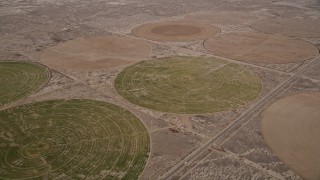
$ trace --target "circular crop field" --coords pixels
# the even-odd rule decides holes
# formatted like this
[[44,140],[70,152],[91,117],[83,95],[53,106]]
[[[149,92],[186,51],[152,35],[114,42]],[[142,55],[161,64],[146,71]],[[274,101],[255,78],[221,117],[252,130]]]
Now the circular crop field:
[[315,92],[313,93],[306,93],[293,95],[285,97],[273,103],[263,112],[261,126],[262,130],[262,134],[266,142],[273,151],[283,162],[304,179],[319,179],[320,175],[320,145],[319,141],[320,133],[320,92]]
[[136,62],[142,59],[149,58],[151,55],[152,48],[150,44],[144,41],[134,38],[128,37],[124,37],[109,35],[110,36],[98,37],[94,37],[80,38],[68,41],[49,48],[40,54],[40,59],[41,63],[53,68],[66,70],[85,71],[92,69],[97,69],[110,68],[128,64]]
[[262,33],[250,32],[244,32],[240,33],[235,33],[223,34],[206,40],[204,44],[206,49],[214,54],[219,56],[247,62],[263,63],[274,64],[278,64],[299,62],[311,59],[315,57],[319,54],[319,49],[313,45],[305,41],[293,38],[280,35],[275,35]]
[[15,62],[8,61],[4,62],[0,62],[0,106],[17,100],[27,96],[41,87],[48,81],[49,77],[49,73],[46,68],[40,66],[35,64],[23,62]]
[[119,94],[132,103],[141,106],[160,111],[167,112],[187,114],[212,113],[238,107],[247,103],[253,100],[259,95],[261,88],[261,82],[259,78],[241,66],[229,63],[212,58],[190,57],[168,57],[144,61],[127,68],[118,75],[115,81],[115,87]]
[[320,37],[320,19],[314,20],[309,19],[287,18],[271,18],[273,19],[268,19],[260,21],[258,21],[252,24],[251,27],[256,30],[267,33],[281,34],[286,36],[303,37]]
[[0,112],[0,179],[51,179],[55,178],[64,179],[137,179],[144,167],[148,158],[149,148],[149,137],[146,129],[136,116],[124,109],[109,103],[91,100],[56,100],[40,102],[20,106]]
[[220,29],[212,25],[205,24],[189,21],[165,21],[167,22],[151,23],[145,24],[137,27],[132,31],[134,35],[139,37],[157,41],[166,42],[174,42],[198,40],[202,40],[220,33]]

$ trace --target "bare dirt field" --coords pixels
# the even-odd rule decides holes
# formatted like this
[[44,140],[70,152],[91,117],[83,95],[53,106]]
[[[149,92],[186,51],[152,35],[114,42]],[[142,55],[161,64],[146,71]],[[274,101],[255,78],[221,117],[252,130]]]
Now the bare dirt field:
[[[46,69],[46,73],[31,74],[26,67],[16,65],[13,70],[0,72],[0,83],[10,86],[0,87],[1,94],[17,94],[21,91],[32,89],[21,96],[0,107],[0,178],[7,174],[10,179],[32,178],[45,179],[71,177],[75,179],[105,179],[109,177],[117,179],[211,179],[276,179],[300,180],[306,177],[318,179],[319,165],[306,169],[312,176],[306,176],[293,165],[286,161],[276,148],[282,150],[287,147],[287,143],[268,142],[263,123],[270,122],[270,127],[278,126],[274,119],[268,121],[263,111],[289,97],[294,97],[298,94],[309,95],[320,92],[319,54],[320,40],[319,33],[320,5],[318,0],[275,0],[271,1],[253,0],[174,0],[113,0],[99,1],[73,0],[69,1],[51,0],[10,1],[0,0],[0,63],[9,61],[30,62]],[[289,136],[287,131],[279,131],[280,136],[293,143],[300,138],[310,138],[303,142],[306,146],[294,146],[291,150],[313,150],[313,160],[288,158],[300,164],[316,163],[320,151],[314,151],[318,146],[308,148],[306,143],[316,143],[319,130],[316,113],[311,124],[304,121],[297,131]],[[312,107],[306,105],[286,116],[297,99],[293,99],[290,105],[278,108],[287,124],[290,119],[301,117],[310,120]],[[282,127],[282,129],[299,127],[297,123]],[[0,100],[9,98],[0,95]],[[63,121],[65,116],[71,121]],[[167,63],[168,59],[175,63]],[[27,138],[24,143],[22,136]]]
[[264,63],[273,63],[278,64],[291,63],[296,62],[303,61],[314,58],[319,53],[319,49],[310,43],[300,40],[284,36],[260,33],[251,32],[249,33],[239,33],[223,34],[209,39],[205,41],[204,46],[211,52],[216,55],[242,61]]
[[320,136],[320,132],[318,128],[320,127],[320,93],[308,93],[304,94],[300,94],[286,97],[272,104],[263,112],[261,126],[263,136],[266,142],[280,159],[297,173],[306,179],[312,179],[316,180],[320,175],[320,168],[316,168],[320,166],[320,155],[319,157],[320,145],[318,139]]
[[198,21],[209,24],[232,25],[242,25],[249,24],[258,20],[258,19],[257,15],[251,14],[245,13],[247,12],[237,11],[214,11],[212,12],[204,12],[188,14],[184,17],[186,19],[184,20],[194,21]]
[[85,70],[108,68],[132,63],[141,60],[150,56],[151,52],[151,45],[146,42],[132,38],[125,37],[111,36],[101,37],[81,38],[66,42],[50,48],[41,53],[40,58],[40,62],[48,66],[60,69]]
[[271,19],[268,19],[260,21],[257,22],[252,24],[251,27],[259,31],[266,32],[264,33],[281,34],[286,36],[301,37],[320,37],[320,20],[307,19],[299,18],[275,18]]
[[200,40],[208,38],[213,36],[219,33],[220,29],[214,26],[200,23],[192,21],[171,21],[167,22],[152,23],[147,24],[137,27],[132,31],[134,35],[143,38],[157,41],[170,42],[174,41],[175,42],[183,41]]

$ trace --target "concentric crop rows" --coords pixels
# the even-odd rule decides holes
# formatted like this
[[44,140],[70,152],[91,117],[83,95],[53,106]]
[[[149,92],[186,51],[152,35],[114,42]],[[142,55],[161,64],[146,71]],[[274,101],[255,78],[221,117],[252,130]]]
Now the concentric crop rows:
[[144,61],[130,67],[119,74],[115,81],[115,87],[120,95],[135,104],[160,111],[178,113],[185,113],[189,114],[200,113],[212,113],[238,107],[256,98],[260,92],[261,88],[261,84],[260,79],[239,65],[231,64],[214,59],[204,58],[180,57],[168,57],[154,60]]
[[145,128],[138,118],[126,110],[117,106],[104,102],[89,100],[53,100],[20,106],[0,112],[0,179],[17,179],[46,178],[50,179],[54,178],[69,179],[137,179],[139,175],[142,171],[148,158],[149,146],[149,137]]
[[33,92],[38,89],[48,81],[49,75],[46,69],[37,65],[29,63],[21,62],[0,62],[0,106],[17,100],[31,94]]

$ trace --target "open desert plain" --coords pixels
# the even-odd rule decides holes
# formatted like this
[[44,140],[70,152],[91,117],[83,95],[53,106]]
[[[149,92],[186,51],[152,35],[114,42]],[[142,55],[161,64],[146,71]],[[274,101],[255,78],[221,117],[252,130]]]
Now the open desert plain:
[[174,180],[179,179],[223,180],[227,179],[282,180],[320,180],[320,0],[89,0],[0,0],[0,180],[55,179],[83,179],[87,180],[108,179]]

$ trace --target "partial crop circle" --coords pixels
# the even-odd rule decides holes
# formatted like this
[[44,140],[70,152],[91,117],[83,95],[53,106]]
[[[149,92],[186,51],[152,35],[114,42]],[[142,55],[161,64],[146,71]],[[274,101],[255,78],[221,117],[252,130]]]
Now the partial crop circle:
[[152,60],[144,61],[127,68],[119,74],[115,81],[115,87],[119,94],[132,103],[155,110],[166,112],[189,114],[212,113],[238,107],[247,103],[253,100],[259,95],[261,88],[260,79],[243,67],[235,64],[232,64],[212,58],[190,57],[167,57]]
[[289,96],[281,99],[273,103],[263,112],[261,126],[263,136],[266,142],[273,151],[283,162],[304,179],[319,179],[320,175],[320,146],[319,142],[320,132],[320,92],[313,93],[306,93]]
[[260,63],[273,64],[277,64],[292,63],[299,62],[311,59],[315,57],[319,54],[319,49],[313,45],[305,41],[293,38],[280,35],[275,35],[262,33],[248,32],[243,33],[235,33],[223,34],[206,40],[204,44],[205,48],[213,54],[219,56],[236,60],[248,62]]
[[272,19],[268,19],[256,22],[251,25],[252,28],[262,32],[268,33],[279,34],[287,36],[300,37],[320,37],[320,19],[316,20],[307,19],[283,18],[274,18]]
[[139,119],[127,110],[105,102],[90,100],[81,100],[56,100],[40,102],[16,107],[0,112],[0,179],[53,179],[58,177],[62,179],[137,179],[144,167],[148,158],[149,148],[149,137],[146,129]]
[[0,62],[0,106],[5,104],[10,103],[25,97],[38,90],[44,85],[45,85],[49,78],[49,73],[47,69],[39,65],[34,64],[25,62],[19,62],[8,61],[4,62]]
[[167,22],[152,23],[146,24],[136,27],[133,31],[134,35],[139,37],[156,41],[167,42],[178,42],[183,41],[202,40],[215,35],[221,32],[219,28],[212,25],[204,24],[191,21],[165,21]]
[[144,41],[138,39],[127,37],[113,36],[109,36],[99,37],[81,38],[72,40],[49,48],[43,52],[40,56],[40,62],[50,67],[58,69],[66,70],[85,71],[95,69],[100,69],[120,66],[136,62],[142,59],[149,58],[151,55],[151,45]]

